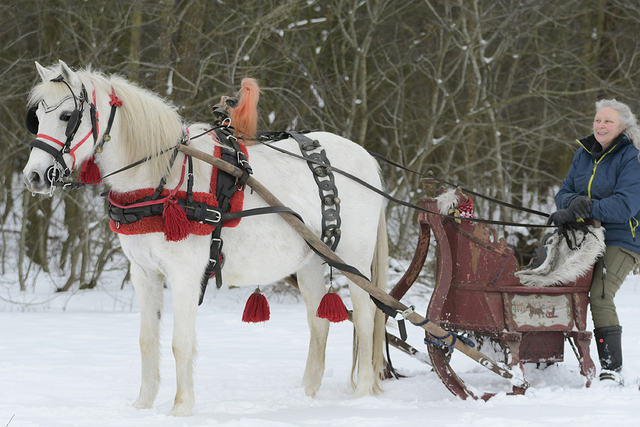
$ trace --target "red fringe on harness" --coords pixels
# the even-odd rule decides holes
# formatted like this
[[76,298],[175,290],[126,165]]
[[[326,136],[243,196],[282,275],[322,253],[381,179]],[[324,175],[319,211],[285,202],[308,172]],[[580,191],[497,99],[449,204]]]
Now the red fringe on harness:
[[177,197],[168,197],[163,203],[163,210],[164,230],[166,241],[178,241],[186,239],[189,234],[189,223],[185,212],[178,204]]
[[[111,230],[117,233],[128,235],[133,235],[157,232],[165,232],[165,218],[161,216],[143,218],[134,223],[127,224],[117,223],[111,219],[110,224]],[[188,221],[188,232],[185,236],[186,228],[179,224],[174,229],[174,219],[181,219],[173,216],[176,212],[169,214],[169,222],[167,226],[167,240],[177,241],[185,238],[188,234],[192,234],[204,236],[212,233],[214,226],[196,221]],[[155,188],[145,188],[125,193],[112,192],[111,197],[116,203],[124,205],[132,204],[143,198],[154,194]],[[198,192],[193,192],[193,199],[197,202],[204,202],[211,207],[218,207],[216,195],[218,169],[214,167],[210,182],[210,193]],[[242,188],[232,196],[230,203],[230,212],[240,212],[243,208],[244,192]],[[223,226],[228,227],[236,227],[240,222],[241,218],[224,221]],[[186,191],[178,191],[175,196],[179,199],[186,199]],[[214,156],[221,158],[221,146],[215,146]],[[171,193],[166,189],[161,193],[161,197],[165,197]],[[241,144],[241,150],[248,156],[246,148]],[[210,132],[211,136],[215,139],[214,133]]]
[[101,181],[101,176],[99,168],[95,162],[95,158],[93,156],[88,159],[82,162],[81,169],[78,179],[80,182],[88,184],[99,184]]

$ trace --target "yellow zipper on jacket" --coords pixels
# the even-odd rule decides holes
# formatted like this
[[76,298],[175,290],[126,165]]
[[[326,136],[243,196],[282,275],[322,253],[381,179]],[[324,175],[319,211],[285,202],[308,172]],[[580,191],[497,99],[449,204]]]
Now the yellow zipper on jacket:
[[[589,182],[588,187],[588,196],[591,200],[591,189],[592,183],[594,179],[596,170],[599,163],[609,152],[615,148],[617,144],[612,147],[604,154],[597,160],[596,159]],[[636,235],[635,230],[640,224],[640,223],[634,216],[629,220],[629,224],[632,235],[634,241],[636,241]],[[590,153],[590,151],[584,146],[580,140],[577,140],[582,147]],[[635,221],[635,225],[634,227],[633,221]]]
[[[640,224],[640,222],[634,217],[632,217],[629,221],[629,223],[633,238],[634,242],[636,241],[636,235],[635,230]],[[632,221],[635,221],[635,226],[634,226]]]
[[[604,154],[597,160],[594,159],[595,163],[593,168],[591,177],[588,184],[588,196],[590,199],[592,198],[591,193],[591,188],[599,162],[617,146],[619,144],[615,144]],[[580,140],[577,140],[580,145],[587,150],[590,154],[590,151],[584,146]],[[635,236],[635,231],[634,234]]]

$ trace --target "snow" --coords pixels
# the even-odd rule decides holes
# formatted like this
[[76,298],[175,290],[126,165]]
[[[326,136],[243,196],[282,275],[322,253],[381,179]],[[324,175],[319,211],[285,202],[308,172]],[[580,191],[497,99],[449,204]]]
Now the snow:
[[[640,317],[636,309],[640,296],[640,276],[629,276],[616,298],[624,329],[625,387],[606,387],[597,382],[586,389],[574,353],[567,343],[564,362],[539,370],[527,364],[525,375],[531,386],[524,396],[506,396],[510,384],[456,351],[452,363],[458,374],[471,386],[481,391],[497,391],[498,395],[486,402],[460,399],[450,394],[430,367],[392,348],[392,362],[406,378],[384,381],[384,394],[354,398],[348,380],[351,363],[352,328],[348,322],[332,325],[329,337],[324,382],[316,398],[307,397],[300,385],[306,359],[308,334],[304,304],[293,297],[271,299],[271,321],[259,324],[245,324],[240,321],[245,300],[253,289],[208,289],[204,304],[199,308],[197,326],[199,343],[195,377],[196,404],[191,418],[169,417],[175,391],[175,375],[171,344],[171,293],[167,289],[163,327],[161,374],[164,379],[153,409],[137,410],[132,407],[140,385],[138,338],[139,320],[137,304],[129,284],[120,290],[121,278],[99,289],[52,295],[47,284],[22,294],[12,290],[18,285],[2,287],[0,315],[0,426],[20,427],[95,426],[248,426],[282,427],[287,426],[387,426],[391,425],[492,426],[516,425],[520,427],[550,425],[575,426],[637,426],[640,366]],[[410,343],[424,352],[420,329],[408,325]],[[428,303],[417,294],[410,294],[407,301],[423,311]],[[592,342],[591,353],[595,359],[596,349]]]

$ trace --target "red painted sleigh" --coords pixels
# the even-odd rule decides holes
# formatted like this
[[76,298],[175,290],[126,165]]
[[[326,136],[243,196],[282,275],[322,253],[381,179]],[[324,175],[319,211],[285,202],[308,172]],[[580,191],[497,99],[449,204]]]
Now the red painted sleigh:
[[[421,212],[418,218],[420,233],[416,252],[409,268],[389,294],[399,301],[417,278],[425,262],[432,232],[436,243],[436,284],[425,316],[446,330],[466,334],[479,344],[493,342],[501,347],[509,367],[519,366],[522,370],[524,363],[539,363],[544,364],[563,361],[565,339],[569,340],[576,351],[587,388],[597,372],[588,350],[592,333],[586,331],[588,298],[592,271],[575,281],[551,287],[525,287],[515,275],[517,264],[514,254],[503,239],[498,239],[495,230],[489,226],[464,220],[453,215],[445,216]],[[447,350],[433,345],[427,345],[432,366],[449,390],[462,398],[473,395],[449,364],[450,355]],[[438,212],[436,197],[439,186],[436,180],[425,178],[423,183],[427,197],[422,202],[422,207],[431,212]]]

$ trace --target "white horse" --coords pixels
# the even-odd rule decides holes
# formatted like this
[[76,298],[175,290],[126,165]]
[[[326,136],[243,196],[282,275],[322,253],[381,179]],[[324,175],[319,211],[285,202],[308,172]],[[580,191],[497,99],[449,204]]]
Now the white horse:
[[[49,68],[35,64],[42,81],[33,88],[28,103],[31,108],[27,126],[37,134],[24,174],[27,187],[32,193],[52,193],[52,183],[94,154],[103,177],[150,155],[150,160],[104,179],[114,194],[157,187],[162,177],[167,176],[166,189],[174,189],[180,185],[184,154],[179,153],[172,166],[169,161],[172,150],[187,135],[195,136],[211,128],[205,124],[184,125],[173,107],[158,96],[116,75],[107,75],[87,69],[76,71],[61,62]],[[163,280],[167,279],[173,294],[174,325],[172,347],[176,362],[177,388],[172,415],[190,416],[195,400],[193,386],[193,364],[196,353],[195,321],[202,277],[209,258],[210,237],[191,234],[184,240],[169,242],[161,232],[132,235],[119,234],[122,247],[131,264],[131,278],[139,301],[141,320],[140,343],[142,370],[140,394],[133,406],[140,408],[152,407],[160,386],[159,328],[163,306]],[[278,214],[269,214],[242,219],[238,227],[222,229],[225,262],[222,275],[225,285],[254,286],[272,283],[295,272],[306,305],[310,336],[309,352],[302,383],[307,395],[314,396],[321,385],[325,362],[325,351],[329,322],[316,316],[318,305],[326,291],[323,262]],[[335,180],[341,202],[341,238],[336,252],[343,260],[371,278],[373,283],[382,289],[386,288],[387,246],[383,201],[381,196],[336,173]],[[320,236],[322,220],[317,185],[306,162],[275,151],[261,144],[247,147],[253,176],[286,205],[298,213],[313,232]],[[350,283],[354,328],[354,360],[351,379],[357,395],[378,393],[383,365],[383,317],[363,290]],[[309,137],[319,140],[332,165],[349,172],[377,188],[382,188],[378,164],[361,146],[331,133],[313,132]],[[194,159],[195,192],[208,192],[212,166]],[[217,141],[208,135],[190,140],[190,146],[212,154]],[[261,198],[247,189],[245,193],[244,209],[268,206]],[[299,152],[298,144],[290,138],[274,144],[291,152]],[[109,138],[103,138],[113,101],[118,99]],[[98,121],[93,126],[91,115],[97,115]]]

